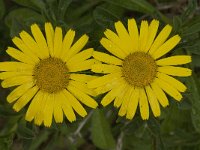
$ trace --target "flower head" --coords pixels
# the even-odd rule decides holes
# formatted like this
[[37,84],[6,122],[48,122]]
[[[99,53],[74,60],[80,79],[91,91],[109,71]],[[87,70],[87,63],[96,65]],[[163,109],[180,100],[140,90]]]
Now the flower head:
[[35,124],[40,125],[44,123],[45,126],[51,127],[53,115],[55,119],[55,122],[59,123],[63,122],[63,112],[69,121],[71,122],[76,120],[75,111],[81,116],[84,117],[88,114],[81,104],[82,103],[92,108],[96,108],[98,104],[89,95],[93,96],[96,94],[87,87],[86,83],[95,77],[83,74],[79,71],[87,70],[90,69],[92,65],[98,62],[97,60],[89,59],[92,55],[93,49],[91,48],[81,51],[88,41],[88,35],[83,35],[77,42],[73,43],[76,32],[70,29],[63,38],[62,28],[58,27],[54,29],[50,23],[45,23],[45,37],[39,27],[35,24],[31,26],[31,30],[33,37],[25,31],[20,32],[20,37],[14,37],[13,42],[19,48],[17,49],[9,46],[6,52],[17,61],[0,62],[0,79],[3,79],[2,87],[7,88],[17,86],[7,97],[7,101],[11,103],[15,102],[13,106],[14,110],[18,112],[30,102],[25,118],[28,122],[34,120]]
[[157,36],[158,26],[159,28],[159,21],[153,20],[149,25],[147,21],[142,21],[139,32],[135,19],[130,19],[128,22],[128,31],[120,21],[115,23],[115,27],[117,34],[108,29],[104,33],[107,38],[102,38],[100,42],[105,49],[107,49],[110,54],[106,54],[101,52],[94,52],[92,57],[104,63],[100,64],[96,64],[92,66],[92,71],[98,73],[104,73],[105,75],[89,82],[88,86],[95,89],[98,94],[107,93],[102,100],[101,103],[104,107],[114,101],[114,106],[118,108],[120,107],[119,114],[121,116],[126,116],[126,118],[131,119],[134,117],[136,110],[139,104],[141,117],[145,120],[149,118],[149,104],[155,117],[160,116],[160,105],[166,107],[169,103],[165,93],[166,93],[179,102],[182,98],[181,92],[186,91],[186,86],[172,76],[176,76],[183,77],[191,75],[191,69],[181,67],[176,65],[182,65],[191,62],[191,56],[183,55],[172,56],[165,58],[160,58],[169,52],[179,43],[181,39],[179,35],[168,38],[171,32],[172,28],[169,24],[165,26]]

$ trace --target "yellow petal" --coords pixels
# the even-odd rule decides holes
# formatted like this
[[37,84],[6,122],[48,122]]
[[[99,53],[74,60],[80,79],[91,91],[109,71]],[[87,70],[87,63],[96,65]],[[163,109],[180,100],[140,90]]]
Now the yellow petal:
[[168,98],[167,98],[165,93],[163,91],[158,85],[156,82],[152,82],[151,85],[151,87],[160,104],[164,107],[165,107],[169,105]]
[[73,42],[75,35],[75,31],[74,31],[71,29],[69,29],[66,34],[64,38],[63,45],[63,51],[65,51],[69,50]]
[[66,96],[68,101],[69,101],[70,104],[73,108],[80,116],[85,117],[87,114],[86,110],[85,110],[78,100],[69,92],[67,90],[63,90],[64,95]]
[[164,91],[176,100],[179,101],[182,99],[182,94],[181,96],[180,92],[177,92],[179,91],[172,86],[166,82],[160,79],[156,78],[155,81]]
[[1,84],[3,88],[6,88],[14,86],[21,85],[28,82],[33,82],[33,77],[31,76],[18,76],[16,77],[8,78],[4,80]]
[[12,40],[15,45],[23,52],[30,57],[33,61],[37,63],[38,61],[39,63],[39,58],[35,55],[37,54],[34,54],[32,49],[31,49],[25,44],[29,44],[28,43],[24,43],[20,38],[16,37],[15,36]]
[[148,35],[149,30],[148,32],[149,29],[148,22],[143,20],[141,23],[140,31],[139,40],[139,50],[141,51],[145,51],[145,47],[147,43],[147,39],[149,38]]
[[81,37],[67,52],[66,50],[67,54],[65,56],[64,61],[66,62],[73,56],[83,49],[83,48],[87,43],[89,39],[89,38],[86,34],[82,36]]
[[119,58],[123,59],[127,56],[122,50],[109,40],[105,38],[102,38],[100,42],[102,46],[106,49],[111,53]]
[[158,78],[163,80],[169,84],[174,87],[179,91],[181,92],[185,92],[187,88],[184,84],[172,77],[162,73],[157,73],[157,76]]
[[119,95],[123,89],[122,88],[123,85],[122,84],[119,86],[115,87],[109,92],[105,95],[101,102],[101,103],[104,107],[111,103],[115,98],[115,97]]
[[113,80],[113,81],[106,84],[95,89],[93,90],[95,91],[97,95],[105,93],[111,90],[116,87],[120,87],[124,82],[122,81],[125,79],[120,78],[119,79]]
[[41,102],[43,99],[43,93],[40,91],[38,91],[38,92],[33,99],[30,104],[28,109],[26,113],[25,119],[28,121],[32,121],[34,118],[37,112],[40,111],[41,103]]
[[62,32],[62,28],[58,27],[56,27],[54,37],[54,57],[60,58],[60,57],[62,50],[62,41],[63,37]]
[[26,76],[30,75],[30,77],[33,73],[30,71],[25,71],[21,72],[4,72],[0,73],[0,78],[1,80],[5,80],[5,79],[14,77],[19,76]]
[[95,51],[93,53],[93,57],[98,60],[109,64],[118,65],[122,65],[122,60],[119,59],[115,57],[108,54],[103,53]]
[[126,115],[126,114],[128,110],[128,105],[131,100],[133,100],[131,98],[132,92],[133,94],[134,88],[133,87],[129,87],[127,91],[126,92],[123,97],[123,101],[119,111],[118,114],[119,116],[123,116]]
[[81,82],[86,83],[97,78],[96,76],[83,74],[70,74],[70,79]]
[[114,103],[114,106],[118,108],[120,107],[123,101],[123,98],[126,93],[126,92],[129,88],[129,87],[126,83],[124,84],[119,88],[124,89],[120,91],[122,92],[117,95],[116,96]]
[[155,20],[152,20],[149,26],[148,35],[147,42],[145,48],[145,50],[143,51],[148,52],[156,36],[159,25],[159,21],[154,19]]
[[69,66],[74,64],[82,62],[91,57],[94,50],[93,48],[89,48],[89,49],[84,50],[81,52],[75,55],[67,61],[67,63]]
[[38,111],[35,116],[34,121],[35,124],[40,126],[44,120],[44,109],[46,105],[47,103],[48,105],[48,100],[47,102],[49,94],[50,93],[42,92],[42,96],[40,100],[40,105],[38,105]]
[[[33,54],[34,52],[34,55],[38,56],[36,57],[37,59],[35,60],[39,61],[39,59],[37,57],[42,58],[40,59],[45,58],[45,54],[44,51],[39,48],[37,43],[35,41],[30,34],[24,31],[23,30],[20,34],[20,36],[23,41],[25,45],[26,46],[21,45],[19,40],[18,42],[16,41],[19,46],[25,50],[21,50],[26,54],[27,54],[31,57],[30,53],[31,55],[30,51],[32,51]],[[32,57],[31,59],[33,59]]]
[[65,96],[63,92],[60,92],[59,95],[59,97],[58,97],[61,101],[61,105],[65,115],[70,122],[72,122],[76,120],[76,117],[71,105],[69,102],[68,97]]
[[23,62],[27,64],[33,64],[33,66],[36,62],[33,61],[30,57],[26,55],[22,52],[14,48],[10,47],[8,47],[8,49],[6,51],[9,55],[19,61]]
[[133,119],[134,116],[136,112],[139,101],[139,89],[137,88],[135,88],[134,91],[133,90],[131,97],[130,95],[130,100],[128,105],[126,118],[129,119]]
[[37,42],[38,46],[40,49],[41,50],[43,51],[44,55],[46,58],[49,57],[49,52],[47,44],[43,34],[37,24],[33,24],[31,27],[31,31],[36,42]]
[[160,72],[170,75],[174,76],[178,76],[182,77],[191,76],[192,72],[192,70],[187,68],[179,67],[167,66],[163,66],[165,67],[158,67],[158,72]]
[[166,25],[159,34],[156,38],[151,47],[149,51],[150,54],[153,54],[166,40],[170,34],[172,29],[173,28],[169,25]]
[[55,93],[54,101],[54,105],[53,112],[56,124],[57,123],[62,123],[63,121],[63,112],[61,102],[61,100],[58,96],[57,98],[57,94],[58,94],[60,93]]
[[54,30],[52,24],[48,22],[49,23],[45,23],[45,30],[47,43],[50,55],[53,56],[54,56]]
[[139,44],[138,46],[139,41],[138,43],[139,39],[139,35],[137,25],[135,19],[129,19],[128,22],[128,29],[129,33],[133,48],[133,51],[138,51],[139,47],[138,48]]
[[32,71],[34,67],[33,65],[23,63],[19,62],[0,62],[0,71],[14,71],[21,72],[28,71]]
[[130,37],[127,30],[126,29],[122,23],[122,22],[119,21],[115,23],[115,27],[121,42],[119,43],[117,43],[123,45],[123,50],[127,55],[131,53],[133,50],[133,45]]
[[44,108],[44,124],[46,127],[50,127],[52,123],[53,113],[54,101],[55,95],[53,94],[48,94],[47,100],[46,104]]
[[75,35],[75,31],[74,31],[71,29],[69,29],[66,34],[64,38],[62,48],[62,52],[61,59],[64,61],[68,54],[68,52],[73,42]]
[[157,99],[154,92],[153,91],[150,86],[147,86],[145,87],[148,98],[149,103],[151,107],[151,109],[155,117],[156,117],[160,116],[161,112],[160,111],[160,107]]
[[13,108],[14,110],[18,112],[19,111],[31,100],[38,90],[39,88],[36,86],[34,86],[34,87],[28,90],[24,93],[25,94],[21,96],[14,105]]
[[99,77],[89,82],[88,83],[88,87],[91,88],[96,88],[104,85],[117,79],[121,77],[121,74],[119,73],[113,73],[111,74],[105,75],[101,77]]
[[100,62],[94,59],[88,59],[90,60],[86,60],[75,64],[72,64],[68,65],[67,63],[68,68],[70,72],[76,72],[86,70],[91,69],[92,65],[99,63]]
[[84,83],[76,81],[69,81],[69,85],[71,85],[75,87],[79,90],[87,94],[92,96],[96,96],[96,93],[94,92],[95,91],[89,88],[88,87],[86,83]]
[[160,66],[173,65],[179,65],[186,64],[191,62],[191,56],[185,55],[181,55],[177,56],[173,56],[161,59],[156,61],[156,64]]
[[157,59],[164,55],[170,51],[179,43],[181,39],[179,35],[176,35],[174,36],[168,40],[162,45],[153,53],[152,52],[152,57],[155,59]]
[[33,82],[30,82],[23,84],[13,90],[7,97],[7,101],[10,103],[14,102],[16,100],[23,95],[25,94],[23,93],[25,93],[31,88],[35,85],[34,84]]
[[139,89],[139,93],[140,97],[139,95],[139,101],[140,113],[143,120],[145,120],[149,119],[149,107],[147,97],[145,92],[143,88],[141,88]]
[[114,65],[100,64],[96,64],[92,66],[91,71],[92,71],[96,73],[102,73],[106,74],[107,73],[111,73],[120,72],[121,71],[121,67]]
[[98,103],[92,98],[83,92],[74,87],[70,85],[68,85],[67,89],[80,101],[84,104],[88,106],[88,107],[95,108],[98,106]]
[[117,34],[116,34],[112,31],[108,29],[106,29],[106,31],[104,33],[107,38],[118,47],[125,53],[128,55],[130,52],[126,51],[129,50],[130,48],[129,44],[125,43],[124,40],[119,38]]

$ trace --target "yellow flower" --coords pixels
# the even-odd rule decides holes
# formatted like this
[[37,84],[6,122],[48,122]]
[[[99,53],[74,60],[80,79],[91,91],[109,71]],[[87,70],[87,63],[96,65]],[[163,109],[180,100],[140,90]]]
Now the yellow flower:
[[44,125],[48,127],[51,126],[53,115],[56,123],[63,123],[63,112],[69,121],[71,122],[76,120],[75,111],[81,116],[84,117],[88,114],[80,103],[80,102],[92,108],[96,108],[98,104],[89,95],[93,96],[95,93],[87,87],[86,83],[95,77],[83,74],[82,75],[79,71],[87,70],[91,68],[91,65],[99,61],[93,59],[89,59],[92,55],[93,51],[92,47],[82,51],[81,50],[86,44],[88,40],[88,36],[83,34],[77,42],[73,44],[75,35],[75,31],[69,30],[63,38],[62,28],[58,27],[54,29],[50,23],[45,23],[45,31],[46,39],[37,24],[33,24],[31,27],[32,36],[23,30],[20,34],[20,38],[15,36],[12,41],[19,48],[17,49],[9,46],[6,52],[17,61],[0,62],[0,71],[4,71],[0,75],[0,79],[2,79],[2,87],[7,88],[17,86],[7,97],[7,101],[10,103],[16,102],[13,106],[14,110],[18,112],[26,105],[30,102],[25,118],[28,122],[34,120],[34,124],[41,125],[44,121]]
[[107,74],[89,82],[87,87],[94,88],[97,93],[100,94],[108,92],[102,100],[101,103],[104,107],[114,101],[114,106],[118,108],[120,107],[119,116],[126,116],[126,118],[131,119],[134,117],[138,104],[139,105],[141,117],[145,120],[149,118],[149,104],[154,116],[160,116],[160,105],[166,107],[169,103],[167,98],[164,92],[165,92],[179,102],[182,98],[181,92],[186,91],[186,86],[172,76],[186,77],[191,75],[191,69],[174,66],[185,64],[191,62],[191,56],[183,55],[173,56],[165,58],[160,58],[163,56],[174,48],[178,44],[181,39],[178,34],[168,39],[172,29],[171,25],[166,25],[158,35],[156,36],[160,21],[154,20],[148,25],[148,21],[142,21],[141,24],[139,34],[135,19],[130,19],[128,22],[128,32],[120,21],[115,23],[115,27],[117,34],[108,29],[104,33],[106,37],[101,39],[102,46],[109,51],[112,55],[95,51],[92,56],[97,60],[103,62],[103,64],[96,64],[92,66],[92,72]]

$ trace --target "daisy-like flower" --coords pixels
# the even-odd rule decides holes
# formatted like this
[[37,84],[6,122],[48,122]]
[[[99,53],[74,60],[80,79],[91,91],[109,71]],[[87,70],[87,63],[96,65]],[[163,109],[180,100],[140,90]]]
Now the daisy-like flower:
[[115,23],[115,27],[117,34],[108,29],[104,33],[107,38],[102,38],[100,42],[104,48],[108,50],[111,54],[107,54],[97,51],[93,53],[93,57],[98,60],[104,63],[93,65],[92,70],[93,72],[106,74],[105,75],[89,82],[87,87],[94,88],[98,94],[107,93],[100,103],[105,106],[114,101],[114,106],[118,108],[120,107],[119,116],[126,116],[126,118],[131,119],[134,117],[136,110],[139,104],[141,117],[145,120],[149,118],[149,104],[155,117],[160,116],[160,105],[166,107],[169,103],[165,93],[166,93],[179,102],[182,98],[181,92],[186,91],[186,86],[172,76],[186,77],[191,75],[191,69],[181,67],[176,65],[182,65],[191,62],[191,56],[183,55],[172,56],[165,58],[160,58],[169,52],[179,43],[181,39],[179,35],[168,38],[171,32],[172,28],[170,25],[166,25],[156,37],[160,21],[154,20],[149,24],[146,20],[141,22],[140,30],[138,31],[137,25],[135,19],[130,19],[128,22],[128,31],[120,21]]
[[17,49],[9,46],[6,52],[17,61],[0,62],[0,79],[2,79],[2,87],[7,88],[17,86],[7,97],[7,101],[11,103],[15,102],[13,106],[14,110],[18,112],[29,103],[25,118],[28,122],[34,120],[35,125],[41,125],[43,122],[46,127],[51,127],[53,115],[56,123],[63,123],[63,112],[67,119],[71,122],[76,120],[75,111],[81,116],[84,117],[88,114],[81,104],[82,103],[92,108],[96,108],[98,103],[88,95],[92,96],[96,94],[87,87],[86,83],[95,77],[83,74],[79,71],[87,70],[90,69],[92,65],[98,62],[96,59],[88,59],[92,56],[93,50],[92,48],[86,49],[82,51],[81,50],[86,44],[88,40],[88,36],[83,34],[77,42],[73,43],[75,35],[75,31],[69,30],[63,38],[62,28],[58,27],[54,29],[50,23],[45,23],[45,37],[37,24],[33,24],[31,27],[32,36],[23,30],[20,34],[20,38],[15,36],[12,41],[19,48]]

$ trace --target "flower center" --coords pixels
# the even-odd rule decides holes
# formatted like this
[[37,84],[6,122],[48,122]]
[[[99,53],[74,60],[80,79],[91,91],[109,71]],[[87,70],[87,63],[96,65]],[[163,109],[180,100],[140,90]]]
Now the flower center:
[[143,52],[134,52],[126,57],[123,63],[122,68],[122,73],[125,79],[130,85],[138,87],[142,87],[146,86],[151,83],[156,76],[157,68],[157,66],[154,60],[150,55]]
[[50,58],[52,57],[41,60],[36,66],[35,66],[33,74],[36,81],[36,85],[42,90],[49,93],[54,93],[59,91],[63,89],[68,85],[69,79],[69,71],[64,62],[61,60],[57,58]]

